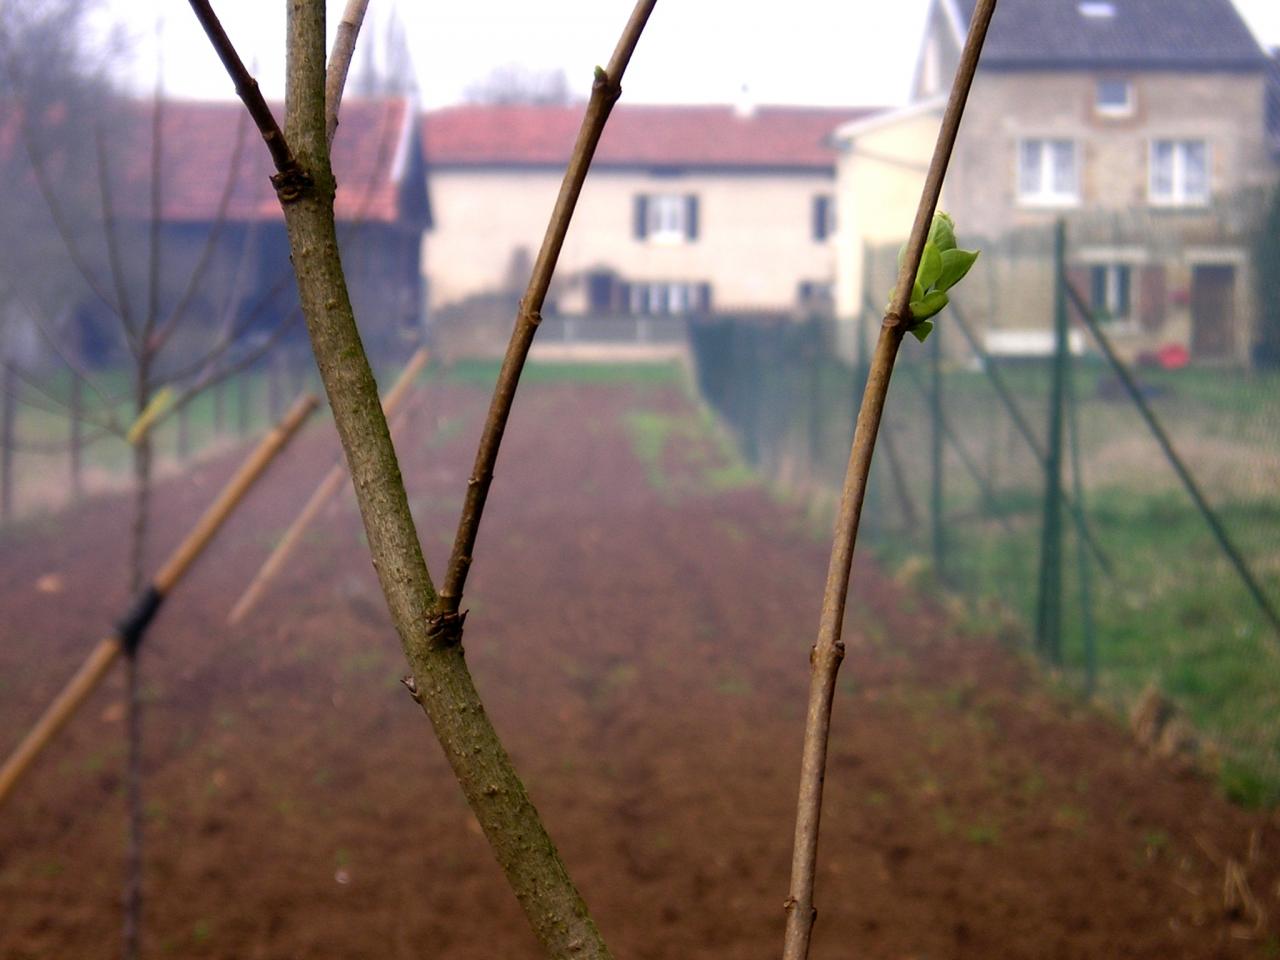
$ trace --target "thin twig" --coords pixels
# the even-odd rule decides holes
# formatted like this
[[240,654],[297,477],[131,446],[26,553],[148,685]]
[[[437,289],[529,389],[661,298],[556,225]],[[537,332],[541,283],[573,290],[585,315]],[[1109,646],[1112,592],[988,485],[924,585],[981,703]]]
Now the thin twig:
[[246,115],[240,114],[232,153],[213,221],[206,235],[200,254],[181,295],[165,320],[155,332],[153,339],[154,348],[158,353],[182,323],[203,282],[227,222],[227,215],[239,178],[240,168],[247,132]]
[[58,336],[48,328],[46,319],[41,316],[39,308],[26,303],[26,313],[41,338],[72,375],[98,397],[102,404],[109,412],[122,401],[123,397],[111,397],[94,380],[87,367],[68,349],[60,342]]
[[836,525],[817,640],[811,654],[811,679],[802,758],[790,891],[786,901],[787,919],[783,953],[784,960],[806,960],[816,912],[813,897],[823,785],[835,682],[845,650],[841,636],[855,543],[873,451],[897,352],[912,320],[908,304],[915,279],[996,0],[978,0],[944,116],[889,310],[882,325],[858,417]]
[[327,69],[325,94],[326,104],[325,117],[326,139],[331,147],[339,122],[339,110],[358,35],[366,13],[369,0],[348,0],[338,26]]
[[[77,244],[74,233],[58,200],[59,193],[47,168],[47,158],[42,150],[38,150],[31,126],[29,109],[21,109],[19,126],[25,151],[39,190],[49,211],[55,230],[68,252],[69,258],[91,292],[110,312],[118,314],[120,309],[101,284]],[[0,31],[0,55],[3,59],[5,70],[13,90],[21,90],[21,82],[13,65],[13,56]]]
[[296,198],[308,183],[281,129],[263,95],[256,80],[248,71],[207,0],[189,0],[190,5],[234,84],[235,90],[254,121],[268,149],[277,172],[272,181],[282,202],[290,202]]
[[301,317],[301,310],[295,306],[280,320],[266,339],[256,347],[242,355],[226,366],[209,366],[187,387],[175,396],[163,413],[154,420],[149,430],[153,431],[205,391],[250,367],[273,350]]
[[447,614],[458,613],[496,460],[523,367],[541,318],[541,311],[580,192],[610,113],[621,93],[620,81],[657,0],[639,0],[605,70],[597,68],[591,96],[553,212],[519,310],[512,336],[506,351],[483,430],[440,597]]
[[156,358],[159,347],[152,337],[160,320],[160,292],[163,252],[160,236],[162,223],[164,190],[163,160],[164,154],[164,109],[163,90],[158,76],[152,104],[151,123],[149,205],[150,219],[148,224],[147,297],[140,340],[142,349],[149,358],[148,366]]
[[116,228],[116,220],[103,129],[97,126],[94,137],[97,163],[99,194],[102,216],[103,239],[107,250],[108,261],[116,296],[116,312],[126,336],[126,340],[135,358],[139,357],[144,348],[141,342],[128,294],[128,287],[123,268]]
[[[64,417],[70,414],[70,405],[49,388],[39,382],[37,378],[11,360],[9,365],[15,376],[29,388],[44,396],[55,406],[49,407],[18,398],[33,408]],[[81,413],[79,419],[122,437],[126,430],[121,426],[113,410],[107,410],[106,415],[111,418],[106,421],[100,421]]]

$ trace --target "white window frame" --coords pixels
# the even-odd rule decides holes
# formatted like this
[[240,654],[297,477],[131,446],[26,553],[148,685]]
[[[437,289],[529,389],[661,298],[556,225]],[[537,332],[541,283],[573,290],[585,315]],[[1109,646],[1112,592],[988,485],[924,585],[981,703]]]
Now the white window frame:
[[[1133,115],[1135,108],[1134,86],[1132,80],[1116,77],[1099,77],[1095,83],[1095,110],[1098,115],[1106,117],[1127,117]],[[1123,86],[1125,93],[1125,97],[1122,103],[1109,103],[1102,101],[1103,84],[1118,84]]]
[[[1097,309],[1098,305],[1093,302],[1093,270],[1104,270],[1104,302],[1101,306],[1105,314],[1100,318],[1116,331],[1122,331],[1137,327],[1137,313],[1135,307],[1135,283],[1137,271],[1133,263],[1121,261],[1093,262],[1087,265],[1090,272],[1089,290],[1091,306]],[[1126,271],[1128,278],[1126,294],[1127,308],[1123,313],[1119,311],[1121,271]]]
[[[1080,146],[1073,138],[1047,136],[1020,138],[1016,144],[1015,168],[1016,188],[1019,205],[1031,207],[1067,207],[1078,206],[1081,200],[1080,191],[1081,175]],[[1056,185],[1057,174],[1053,158],[1057,155],[1051,145],[1069,143],[1071,148],[1073,182],[1069,191],[1059,190]],[[1023,161],[1026,148],[1032,144],[1037,144],[1039,152],[1038,182],[1035,190],[1026,190],[1023,177]]]
[[650,194],[646,200],[645,213],[646,239],[651,242],[661,244],[683,244],[688,242],[688,200],[685,194]]
[[632,313],[638,316],[679,316],[697,312],[699,308],[699,283],[684,281],[635,281],[630,288],[629,306]]
[[[1152,138],[1148,148],[1148,200],[1152,205],[1174,207],[1204,207],[1209,205],[1212,192],[1212,155],[1209,140],[1202,138]],[[1203,192],[1192,193],[1188,187],[1188,159],[1191,147],[1198,145],[1203,149]],[[1172,149],[1172,167],[1170,173],[1170,185],[1167,192],[1157,190],[1157,151],[1164,145],[1170,145]]]

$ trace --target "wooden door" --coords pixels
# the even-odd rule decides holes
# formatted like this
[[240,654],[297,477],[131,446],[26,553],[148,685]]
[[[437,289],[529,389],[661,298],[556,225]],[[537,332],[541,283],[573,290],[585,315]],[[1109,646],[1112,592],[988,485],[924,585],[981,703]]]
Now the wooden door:
[[1235,267],[1230,265],[1196,265],[1192,271],[1191,304],[1192,334],[1192,354],[1195,359],[1214,360],[1234,359],[1236,355]]

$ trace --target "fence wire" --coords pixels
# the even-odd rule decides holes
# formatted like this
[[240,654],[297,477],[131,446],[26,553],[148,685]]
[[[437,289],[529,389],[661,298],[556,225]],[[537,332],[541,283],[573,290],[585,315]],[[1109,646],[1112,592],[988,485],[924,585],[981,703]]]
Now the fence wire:
[[[1171,724],[1151,747],[1166,753],[1196,753],[1239,801],[1261,804],[1280,802],[1280,422],[1280,337],[1266,291],[1280,285],[1275,225],[1241,215],[1210,230],[1178,231],[1140,216],[1082,219],[1067,228],[1057,256],[1053,228],[964,245],[985,251],[925,345],[908,338],[900,353],[873,468],[860,544],[925,588],[958,600],[958,629],[993,633],[1035,651],[1070,681],[1125,711],[1154,691],[1181,709],[1200,736],[1196,743]],[[737,437],[744,458],[775,486],[819,504],[832,504],[841,483],[879,315],[870,306],[888,295],[896,249],[868,258],[868,310],[853,320],[772,321],[720,318],[696,323],[691,332],[700,391]]]

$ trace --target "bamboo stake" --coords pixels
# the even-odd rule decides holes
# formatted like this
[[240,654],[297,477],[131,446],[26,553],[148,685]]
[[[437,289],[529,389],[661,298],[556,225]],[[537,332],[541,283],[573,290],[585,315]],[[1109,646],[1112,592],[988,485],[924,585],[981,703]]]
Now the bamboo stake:
[[[320,482],[307,502],[232,608],[227,620],[229,626],[238,625],[255,605],[270,583],[284,566],[306,529],[338,490],[348,475],[345,461],[340,460]],[[428,360],[428,351],[421,347],[410,359],[404,370],[383,401],[383,414],[390,418],[408,395],[409,389]]]
[[56,697],[24,739],[0,768],[0,805],[6,800],[19,779],[98,685],[116,658],[129,647],[135,647],[163,600],[182,578],[241,500],[318,404],[317,398],[309,395],[298,399],[285,417],[263,440],[226,485],[216,500],[135,600],[130,612],[111,634],[100,641],[61,693]]

